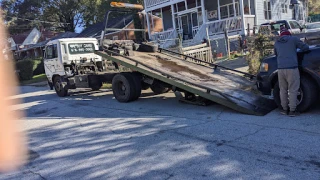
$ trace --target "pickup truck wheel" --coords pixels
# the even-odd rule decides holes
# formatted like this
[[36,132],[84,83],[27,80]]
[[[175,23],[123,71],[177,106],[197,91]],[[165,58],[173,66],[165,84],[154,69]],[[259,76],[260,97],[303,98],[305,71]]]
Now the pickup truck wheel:
[[123,73],[115,75],[112,81],[112,87],[113,93],[116,99],[120,102],[129,102],[133,100],[136,96],[135,85],[133,78],[129,75],[125,73]]
[[[300,112],[304,112],[308,110],[316,101],[318,97],[317,91],[317,87],[315,83],[309,78],[302,76],[301,79],[301,83],[300,88],[298,94],[298,104],[297,108]],[[281,108],[280,91],[279,85],[278,81],[275,85],[273,92],[274,99],[277,105]]]
[[68,86],[67,82],[66,82],[59,76],[58,76],[54,78],[54,88],[56,92],[59,97],[64,97],[68,95]]

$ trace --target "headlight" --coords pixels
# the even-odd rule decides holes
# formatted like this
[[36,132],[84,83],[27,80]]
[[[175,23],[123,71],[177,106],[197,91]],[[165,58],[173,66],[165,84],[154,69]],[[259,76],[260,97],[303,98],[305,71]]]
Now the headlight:
[[260,70],[260,72],[268,72],[269,67],[268,63],[261,63]]

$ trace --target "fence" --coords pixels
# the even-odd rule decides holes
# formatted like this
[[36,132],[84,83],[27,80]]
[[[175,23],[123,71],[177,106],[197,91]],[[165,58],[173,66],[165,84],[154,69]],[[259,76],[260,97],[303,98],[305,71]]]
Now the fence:
[[316,14],[318,15],[313,15],[308,17],[308,22],[316,22],[320,21],[320,14]]

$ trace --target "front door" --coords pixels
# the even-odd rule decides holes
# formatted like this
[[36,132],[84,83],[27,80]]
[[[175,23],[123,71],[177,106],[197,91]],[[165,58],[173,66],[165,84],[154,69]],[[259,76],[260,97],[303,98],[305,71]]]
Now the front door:
[[193,38],[196,34],[197,33],[199,28],[198,13],[196,12],[190,12],[185,14],[177,16],[177,22],[178,32],[180,32],[183,36],[183,38],[184,40],[193,39]]

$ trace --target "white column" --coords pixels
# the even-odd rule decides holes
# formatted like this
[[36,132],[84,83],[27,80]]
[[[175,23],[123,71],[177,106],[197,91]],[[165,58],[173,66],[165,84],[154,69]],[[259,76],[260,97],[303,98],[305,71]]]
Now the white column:
[[174,7],[174,5],[171,5],[172,17],[172,22],[174,31],[176,31],[177,30],[175,20]]
[[251,0],[247,0],[248,2],[249,11],[249,15],[253,14],[251,12]]
[[218,10],[218,19],[221,20],[221,16],[220,5],[220,0],[217,0],[218,8],[217,6]]
[[235,0],[233,0],[233,5],[234,13],[234,17],[236,17],[236,11]]
[[[149,39],[151,39],[151,30],[150,23],[149,14],[150,13],[146,12],[146,16],[147,22],[148,31]],[[151,17],[152,19],[152,16]]]
[[165,31],[164,23],[163,12],[163,8],[161,8],[161,17],[162,21],[163,31]]
[[150,11],[151,15],[151,20],[153,31],[155,30],[154,27],[155,27],[154,22],[153,13],[154,12]]
[[255,25],[259,24],[258,23],[257,14],[257,0],[254,0],[255,16]]
[[245,29],[246,25],[245,24],[244,13],[244,9],[243,0],[239,0],[240,8],[241,17],[242,25],[242,34],[245,35]]
[[205,8],[204,0],[201,0],[201,9],[202,13],[203,23],[204,25],[207,21],[206,15]]

